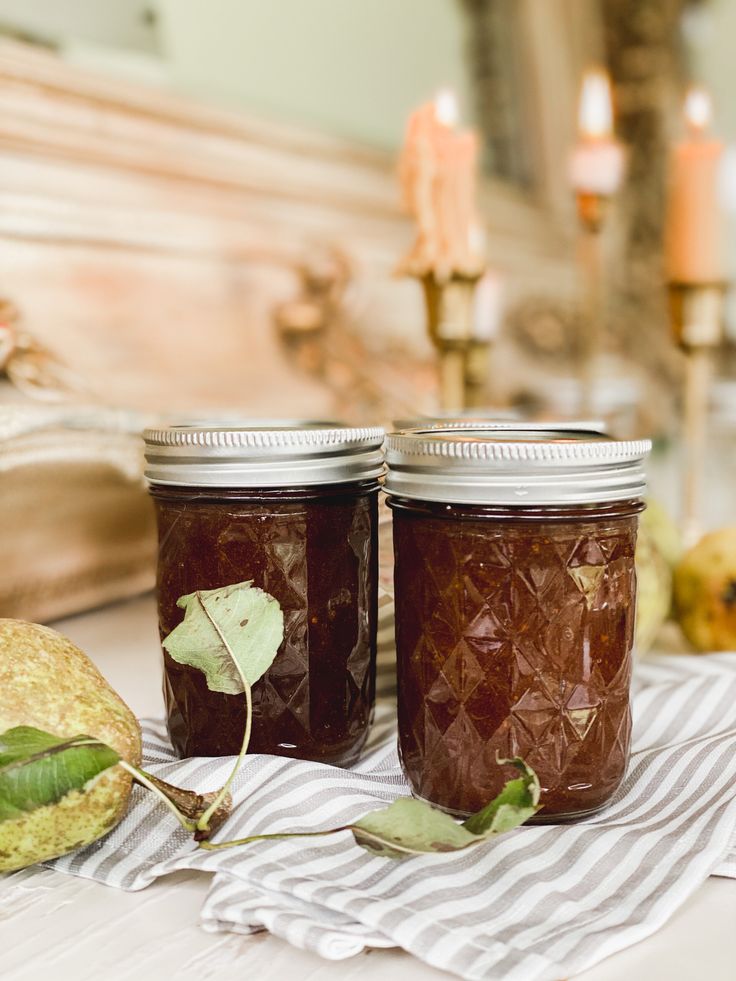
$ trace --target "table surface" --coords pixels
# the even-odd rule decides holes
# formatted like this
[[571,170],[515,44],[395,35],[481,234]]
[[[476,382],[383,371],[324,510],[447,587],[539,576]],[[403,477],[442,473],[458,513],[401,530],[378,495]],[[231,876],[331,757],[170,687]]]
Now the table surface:
[[[239,981],[251,975],[262,981],[281,981],[285,976],[313,981],[427,981],[449,975],[428,967],[400,950],[374,950],[346,961],[330,962],[292,947],[265,932],[248,936],[206,933],[198,926],[198,914],[210,880],[206,873],[179,873],[158,881],[140,893],[127,893],[93,882],[42,869],[28,869],[7,877],[0,888],[0,977],[5,981],[40,981],[53,974],[55,981],[152,981],[171,976],[179,981]],[[577,977],[582,981],[639,981],[691,981],[697,977],[717,981],[733,981],[736,976],[736,880],[710,878],[662,929],[652,936]],[[62,621],[57,626],[94,659],[104,674],[139,716],[162,715],[159,654],[153,598],[149,596]]]

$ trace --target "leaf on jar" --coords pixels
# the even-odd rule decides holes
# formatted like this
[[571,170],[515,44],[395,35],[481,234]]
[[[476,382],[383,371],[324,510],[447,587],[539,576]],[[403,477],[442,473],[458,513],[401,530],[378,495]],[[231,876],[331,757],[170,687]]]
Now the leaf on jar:
[[284,618],[278,600],[248,581],[210,590],[202,590],[180,597],[176,604],[185,611],[184,619],[163,641],[164,648],[175,661],[196,668],[205,674],[207,686],[211,691],[232,694],[244,693],[241,672],[251,687],[263,675],[273,661],[284,637]]
[[73,791],[80,791],[103,772],[120,762],[120,756],[116,751],[93,737],[81,735],[70,738],[60,738],[29,726],[18,726],[0,734],[0,821],[15,819],[32,810],[57,803]]
[[357,844],[376,855],[391,858],[400,858],[423,853],[442,853],[462,850],[514,829],[525,822],[539,810],[540,787],[536,773],[519,758],[508,760],[498,760],[499,764],[513,765],[522,773],[520,777],[507,782],[500,794],[486,806],[461,824],[448,815],[426,803],[412,798],[400,798],[387,807],[370,813],[350,826]]

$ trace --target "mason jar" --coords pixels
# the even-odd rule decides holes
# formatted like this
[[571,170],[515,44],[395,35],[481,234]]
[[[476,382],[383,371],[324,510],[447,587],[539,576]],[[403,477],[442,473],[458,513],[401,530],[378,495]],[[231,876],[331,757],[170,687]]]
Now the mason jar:
[[[253,721],[250,751],[349,765],[359,757],[371,721],[374,701],[377,605],[377,504],[384,432],[378,428],[219,427],[186,425],[146,430],[146,475],[155,506],[159,538],[157,588],[160,637],[164,639],[184,617],[176,602],[182,595],[250,580],[278,600],[284,615],[284,639],[270,668],[253,687]],[[239,751],[246,720],[245,697],[209,691],[203,672],[175,661],[164,651],[164,688],[170,738],[180,756],[232,755]]]
[[520,756],[537,772],[542,786],[540,820],[564,820],[592,813],[605,806],[619,786],[627,768],[631,725],[630,684],[636,596],[635,555],[637,525],[645,488],[644,461],[651,447],[649,441],[621,441],[587,430],[521,427],[515,431],[472,425],[407,431],[388,436],[386,489],[394,520],[396,633],[398,668],[399,749],[403,768],[414,794],[453,814],[467,815],[483,807],[515,772],[496,760]]

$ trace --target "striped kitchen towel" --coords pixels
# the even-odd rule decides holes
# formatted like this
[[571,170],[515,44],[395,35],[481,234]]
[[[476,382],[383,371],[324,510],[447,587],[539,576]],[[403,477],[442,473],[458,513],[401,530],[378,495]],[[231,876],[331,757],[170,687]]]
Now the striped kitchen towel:
[[[524,827],[476,848],[453,855],[420,856],[397,862],[373,856],[358,848],[348,832],[324,838],[268,841],[221,852],[199,851],[150,795],[136,789],[127,818],[104,841],[53,863],[58,870],[92,878],[127,889],[142,889],[157,877],[182,869],[208,870],[215,874],[201,917],[208,930],[245,932],[267,929],[291,943],[333,959],[346,958],[370,947],[400,946],[430,964],[465,978],[552,981],[573,975],[656,931],[711,873],[736,876],[733,844],[736,828],[736,654],[664,657],[636,665],[634,749],[628,776],[609,809],[574,825]],[[323,829],[345,823],[407,792],[396,755],[394,705],[390,698],[382,698],[365,758],[350,770],[268,756],[249,756],[236,782],[234,813],[219,834],[230,838],[263,832]],[[221,785],[231,765],[230,759],[174,760],[162,724],[145,725],[147,767],[166,780],[205,791]]]

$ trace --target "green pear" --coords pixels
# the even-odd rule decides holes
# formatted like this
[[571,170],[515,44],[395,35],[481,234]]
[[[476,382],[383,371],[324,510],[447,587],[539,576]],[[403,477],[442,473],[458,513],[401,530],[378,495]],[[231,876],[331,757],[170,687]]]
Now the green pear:
[[687,639],[698,651],[736,650],[736,527],[729,527],[706,534],[682,559],[675,569],[674,590],[676,616]]
[[650,649],[669,614],[671,606],[672,576],[671,568],[646,529],[641,527],[638,537],[636,551],[637,598],[635,634],[635,650],[638,655],[642,655]]
[[636,550],[637,598],[635,649],[638,654],[643,654],[651,647],[662,626],[669,616],[672,604],[673,566],[680,552],[679,533],[677,527],[662,506],[654,501],[649,501],[646,509],[641,516]]
[[683,549],[681,534],[678,525],[662,504],[655,500],[649,499],[645,510],[642,514],[640,520],[640,528],[645,528],[647,533],[653,540],[658,550],[663,556],[671,567],[674,567],[681,557]]
[[[103,742],[132,765],[138,766],[141,758],[141,733],[136,717],[109,685],[86,655],[67,639],[49,628],[17,620],[0,619],[0,734],[16,727],[33,727],[57,737],[68,738],[85,735]],[[82,787],[65,793],[58,801],[29,809],[17,816],[0,821],[0,871],[9,871],[58,856],[96,840],[114,827],[124,815],[131,788],[131,776],[120,765],[111,765]]]

